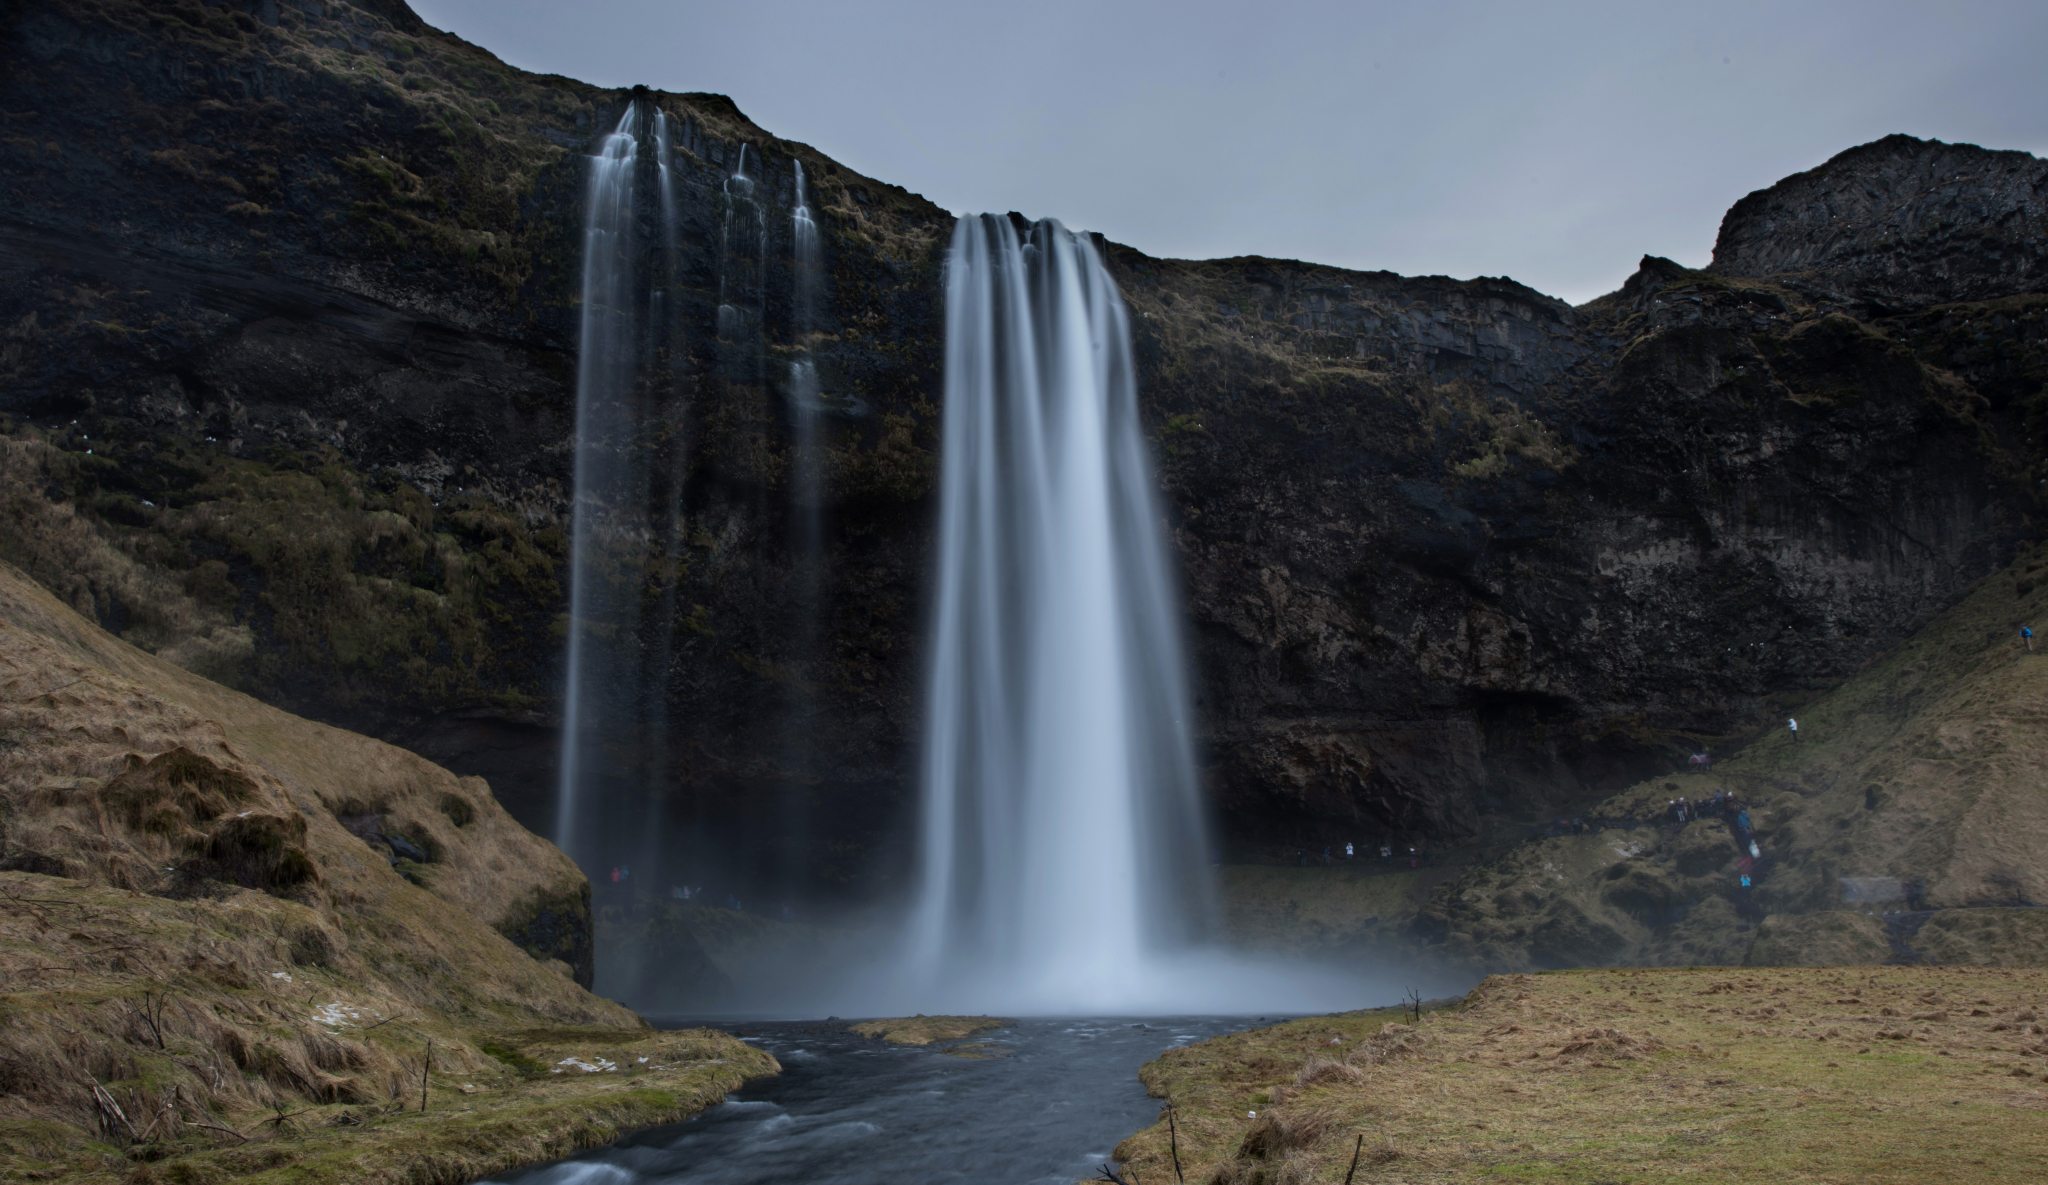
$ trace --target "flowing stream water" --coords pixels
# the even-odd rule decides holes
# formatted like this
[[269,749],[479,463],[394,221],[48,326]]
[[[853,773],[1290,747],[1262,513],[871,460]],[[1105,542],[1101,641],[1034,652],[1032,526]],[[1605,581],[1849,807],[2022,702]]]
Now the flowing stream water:
[[[781,1075],[756,1081],[689,1121],[636,1131],[609,1148],[491,1179],[501,1185],[789,1185],[892,1185],[960,1181],[981,1185],[1068,1184],[1094,1173],[1121,1139],[1155,1122],[1161,1105],[1135,1077],[1140,1066],[1169,1048],[1248,1026],[1251,1018],[1154,1017],[1141,1020],[1040,1018],[961,1042],[921,1048],[893,1046],[847,1033],[839,1023],[742,1023],[721,1026],[757,1041],[785,1066]],[[962,1045],[1000,1055],[967,1059],[942,1052]]]

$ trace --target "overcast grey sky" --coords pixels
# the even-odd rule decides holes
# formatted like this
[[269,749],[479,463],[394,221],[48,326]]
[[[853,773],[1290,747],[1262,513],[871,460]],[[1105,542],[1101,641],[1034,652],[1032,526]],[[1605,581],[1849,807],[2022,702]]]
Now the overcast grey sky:
[[2048,11],[2040,0],[1951,0],[1945,3],[1280,3],[1044,0],[1038,3],[601,0],[411,0],[418,14],[521,67],[608,85],[726,93],[761,126],[949,208],[1055,216],[1159,256],[1198,258],[1255,254],[1414,274],[1505,275],[1577,303],[1618,287],[1645,252],[1703,266],[1725,209],[1743,194],[1891,131],[2048,155]]

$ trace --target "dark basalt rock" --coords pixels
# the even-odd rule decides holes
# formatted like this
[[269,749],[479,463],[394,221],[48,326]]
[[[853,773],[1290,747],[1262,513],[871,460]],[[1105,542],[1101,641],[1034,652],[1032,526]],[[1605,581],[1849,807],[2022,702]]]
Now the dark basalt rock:
[[1787,178],[1736,203],[1724,218],[1709,271],[1734,276],[1801,274],[1879,312],[1903,312],[1937,304],[1987,300],[2048,289],[2048,163],[2021,151],[1997,151],[1895,135],[1841,152],[1818,168]]
[[[2039,160],[1893,136],[1743,199],[1704,272],[1650,257],[1619,291],[1577,309],[1505,279],[1410,278],[1273,260],[1161,261],[1105,243],[1132,310],[1144,394],[1189,599],[1208,785],[1234,856],[1393,836],[1442,848],[1514,835],[1712,744],[1725,749],[1906,636],[2002,559],[2035,512],[2048,425]],[[289,709],[396,740],[491,785],[529,826],[550,825],[564,604],[583,151],[615,123],[629,94],[527,75],[424,25],[398,1],[178,9],[109,0],[90,10],[31,5],[6,28],[0,100],[0,404],[15,434],[0,473],[0,551],[111,629]],[[643,94],[677,119],[680,269],[666,293],[684,328],[656,351],[673,381],[637,394],[647,433],[616,445],[650,472],[645,503],[604,506],[606,577],[646,591],[636,671],[599,692],[623,739],[606,748],[619,833],[679,853],[714,884],[796,883],[821,896],[877,887],[903,866],[914,780],[939,390],[944,211],[757,128],[722,96]],[[792,341],[786,226],[794,161],[804,162],[828,270],[823,325],[808,343],[827,389],[863,414],[830,417],[822,601],[809,610],[792,507],[792,417],[778,378]],[[723,193],[743,143],[771,226],[765,267],[721,254]],[[737,335],[719,335],[720,269],[752,285]],[[533,943],[584,969],[590,956],[545,926]],[[1560,952],[1599,944],[1577,931],[1553,937]],[[669,832],[639,835],[656,802]]]

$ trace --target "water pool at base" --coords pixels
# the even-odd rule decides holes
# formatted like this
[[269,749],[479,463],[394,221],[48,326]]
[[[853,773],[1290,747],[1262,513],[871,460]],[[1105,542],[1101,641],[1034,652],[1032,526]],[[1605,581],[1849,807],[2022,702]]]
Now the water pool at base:
[[[689,1121],[636,1131],[610,1147],[489,1179],[501,1185],[783,1185],[856,1185],[967,1181],[983,1185],[1066,1185],[1094,1174],[1120,1140],[1157,1120],[1161,1105],[1137,1080],[1139,1066],[1170,1048],[1281,1017],[1136,1018],[1038,1018],[962,1041],[923,1047],[894,1046],[845,1032],[841,1022],[722,1023],[716,1026],[756,1041],[783,1063],[783,1074],[755,1081]],[[964,1046],[992,1056],[969,1058],[943,1052]]]

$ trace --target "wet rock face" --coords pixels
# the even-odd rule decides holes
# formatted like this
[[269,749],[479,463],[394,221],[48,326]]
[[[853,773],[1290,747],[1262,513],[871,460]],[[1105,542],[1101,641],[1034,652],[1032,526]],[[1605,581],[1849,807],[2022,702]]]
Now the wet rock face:
[[1842,152],[1818,168],[1791,177],[1739,200],[1723,220],[1710,271],[1741,277],[1810,272],[1817,281],[1881,309],[1901,311],[1942,303],[1986,300],[2043,289],[2048,279],[2048,163],[2018,150],[2001,152],[1895,135]]
[[[646,336],[649,379],[631,394],[643,434],[609,444],[640,468],[642,501],[595,507],[607,579],[647,582],[665,617],[596,625],[638,638],[637,670],[596,691],[633,744],[614,763],[634,793],[681,800],[675,813],[734,849],[733,861],[800,868],[843,886],[892,825],[906,769],[935,416],[938,210],[757,129],[720,96],[638,96],[527,76],[383,2],[159,11],[141,3],[32,10],[9,30],[7,102],[33,132],[0,143],[0,371],[10,428],[38,433],[8,457],[7,556],[123,634],[292,710],[380,735],[483,775],[524,821],[546,831],[553,803],[572,456],[584,154],[636,98],[674,116],[677,265],[659,288],[674,337]],[[860,413],[826,416],[828,568],[822,624],[799,596],[786,373],[792,341],[786,230],[799,152],[825,245],[827,305],[806,344],[824,390]],[[725,187],[746,149],[757,217],[731,236]],[[662,243],[652,168],[640,180],[644,242]],[[801,806],[809,839],[793,841],[759,818]],[[663,264],[656,246],[635,264],[652,277]]]
[[[1255,259],[1180,264],[1107,247],[1131,309],[1145,403],[1187,594],[1207,782],[1233,854],[1341,842],[1467,844],[1575,809],[1709,744],[1732,744],[1907,634],[2004,555],[2048,468],[2048,368],[2034,158],[1892,137],[1744,200],[1705,273],[1653,258],[1616,294],[1575,309],[1509,281],[1409,278]],[[390,2],[195,10],[174,20],[137,3],[24,15],[7,33],[9,137],[0,137],[0,405],[16,432],[0,499],[7,556],[113,629],[291,709],[388,737],[490,783],[529,826],[549,827],[564,621],[583,155],[635,96],[517,73]],[[736,889],[753,877],[844,893],[901,861],[914,790],[940,375],[944,211],[762,131],[719,96],[642,95],[677,118],[677,265],[662,293],[677,332],[645,344],[651,374],[632,396],[645,433],[614,445],[647,475],[642,500],[601,507],[603,579],[642,591],[634,669],[602,688],[621,833],[660,811]],[[827,417],[819,581],[807,574],[786,369],[801,347],[848,412]],[[794,338],[787,227],[796,160],[804,161],[827,271],[816,333]],[[725,186],[745,144],[764,238],[734,249]]]
[[2018,525],[2018,469],[1984,447],[2017,410],[1921,359],[1900,324],[1856,319],[1844,305],[1766,280],[1729,281],[1651,258],[1618,294],[1573,310],[1500,281],[1455,285],[1273,263],[1179,264],[1125,260],[1183,558],[1217,796],[1236,839],[1275,847],[1408,837],[1457,842],[1516,831],[1674,764],[1703,745],[1732,745],[1783,702],[1823,689],[1916,627],[1995,561]]

